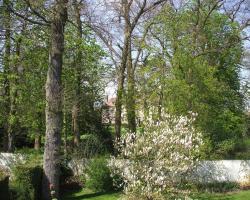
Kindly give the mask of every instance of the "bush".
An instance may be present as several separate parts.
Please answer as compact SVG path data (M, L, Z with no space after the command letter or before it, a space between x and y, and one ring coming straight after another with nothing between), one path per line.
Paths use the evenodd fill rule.
M6 177L2 179L1 177L0 182L0 195L2 199L8 200L9 198L9 178L7 175Z
M72 155L75 158L92 158L95 156L102 154L106 151L105 145L103 144L103 140L98 136L94 134L85 134L87 135L82 135L81 140L81 142L78 148L76 149L71 149L73 150Z
M36 200L40 199L41 195L41 188L42 176L43 170L41 166L32 164L33 163L27 163L23 164L20 164L16 165L13 169L14 180L13 181L13 188L14 190L13 195L13 199L18 200Z
M107 162L106 158L102 157L98 158L96 158L92 160L87 168L87 175L86 186L90 189L101 192L106 191L110 191L114 190L113 184L113 180L109 169L107 166Z
M9 200L9 176L6 170L2 169L0 169L0 195L1 199Z
M60 187L62 191L69 190L74 190L81 189L82 187L82 183L79 179L79 177L75 176L74 177L73 171L69 168L65 162L62 162L60 165Z
M214 182L210 183L200 183L196 185L198 191L201 192L213 192L220 193L232 191L240 188L240 185L238 183L234 182Z
M73 176L73 172L72 171L66 164L62 163L60 165L60 183L62 184L64 184L68 181L66 180Z
M191 113L191 117L179 117L162 114L162 120L156 123L152 120L145 121L144 133L129 133L123 136L117 144L117 151L119 154L115 157L111 157L109 165L113 174L117 174L121 176L125 182L124 191L129 200L132 196L136 199L165 199L165 196L185 196L189 192L185 187L181 187L192 169L198 161L199 151L200 146L202 146L202 136L200 132L196 131L192 125L195 119L195 114Z

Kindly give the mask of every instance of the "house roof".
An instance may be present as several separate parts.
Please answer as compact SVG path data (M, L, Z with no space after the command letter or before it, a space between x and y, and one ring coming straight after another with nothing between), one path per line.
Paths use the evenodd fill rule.
M105 104L109 107L114 107L115 106L116 98L117 97L113 97L111 98L106 101L105 100Z

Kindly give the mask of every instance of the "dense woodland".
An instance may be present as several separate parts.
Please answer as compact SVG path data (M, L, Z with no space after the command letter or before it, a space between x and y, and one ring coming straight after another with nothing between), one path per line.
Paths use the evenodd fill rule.
M45 199L49 199L49 185L53 184L57 194L59 190L59 174L58 165L61 159L70 159L72 155L89 158L99 154L118 154L114 148L114 141L119 141L122 135L132 133L143 134L148 117L156 124L164 118L164 113L176 116L191 116L194 112L197 116L194 127L201 132L204 143L200 152L201 159L223 159L246 158L244 142L250 137L249 128L249 116L246 109L247 99L249 100L249 86L247 82L241 83L240 71L248 62L243 62L243 58L248 61L249 57L248 47L250 19L250 2L242 0L97 0L58 0L54 1L46 0L2 0L0 10L1 51L0 70L0 136L2 152L17 152L24 148L43 153L43 193ZM115 114L115 123L107 124L102 119L106 96L105 90L110 82L114 83L116 91ZM121 119L124 114L125 120Z

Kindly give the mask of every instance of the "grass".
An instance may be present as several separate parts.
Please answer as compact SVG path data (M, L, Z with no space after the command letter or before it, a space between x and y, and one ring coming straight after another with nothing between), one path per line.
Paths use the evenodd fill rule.
M71 192L67 192L62 199L63 200L118 200L120 193L115 192L105 193L98 192L96 193L88 189L82 189L82 190ZM205 193L207 194L201 194L197 196L193 197L193 200L250 200L250 190L246 191L241 191L228 193L222 194L211 194Z
M82 189L82 190L70 192L67 192L62 199L63 200L86 200L84 199L91 200L117 200L119 198L120 194L121 193L115 192L94 192L88 189Z
M199 199L206 200L250 200L250 190L246 190L248 191L239 191L227 193L222 193L217 194L215 193L211 194L205 193L207 194L201 194L193 198L195 200L197 199L201 200Z

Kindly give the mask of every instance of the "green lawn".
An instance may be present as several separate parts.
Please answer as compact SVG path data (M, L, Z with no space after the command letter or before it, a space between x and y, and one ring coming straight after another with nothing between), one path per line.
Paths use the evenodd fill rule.
M87 189L83 189L76 192L69 192L65 194L63 200L116 200L119 198L120 194L121 193L114 193L116 192L110 193L99 193L91 192L93 191ZM228 193L224 194L202 194L193 198L193 200L250 200L250 190L246 191L244 191Z
M212 200L250 200L250 190L246 191L244 191L234 192L222 194L202 194L195 198L193 199Z
M87 189L83 189L76 192L72 192L66 193L62 199L63 200L86 200L84 199L93 200L117 200L119 197L120 193L114 192L107 193L97 192L98 193L92 192L93 191Z

